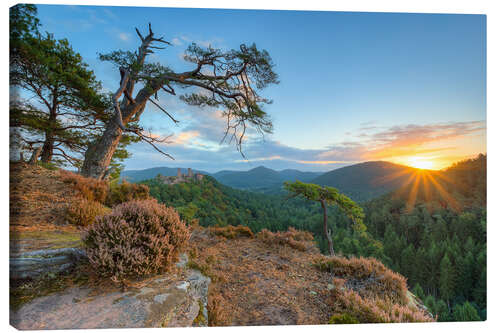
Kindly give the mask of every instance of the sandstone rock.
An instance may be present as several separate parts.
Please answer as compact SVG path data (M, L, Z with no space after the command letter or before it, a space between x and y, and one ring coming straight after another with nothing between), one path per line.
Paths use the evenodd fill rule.
M74 265L81 259L85 257L85 254L83 250L76 248L61 248L63 249L41 250L21 253L19 254L11 254L10 263L10 278L14 279L21 278L35 278L46 273L52 273L56 274L65 271Z
M194 270L189 269L180 274L167 274L158 276L141 285L141 287L122 291L105 292L101 291L96 295L96 291L86 287L77 287L68 289L63 292L38 298L24 305L17 311L11 311L10 319L13 326L21 330L56 329L126 328L162 327L206 326L208 321L206 306L208 289L211 279Z

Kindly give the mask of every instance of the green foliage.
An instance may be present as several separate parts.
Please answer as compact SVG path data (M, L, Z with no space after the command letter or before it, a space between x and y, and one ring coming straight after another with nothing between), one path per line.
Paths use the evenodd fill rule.
M299 198L294 198L287 200L282 196L274 195L269 195L233 189L223 185L210 176L205 176L201 182L189 182L172 185L163 184L157 178L140 182L150 187L150 195L166 205L175 207L183 219L190 223L194 220L198 220L201 226L211 226L242 225L247 226L255 233L267 229L273 232L280 231L286 231L291 227L300 230L308 231L313 234L318 245L323 252L327 252L327 247L322 235L322 225L321 212L316 203ZM334 231L334 248L336 252L358 255L383 257L382 244L366 234L361 234L352 230L352 221L337 207L333 207L330 212L329 225Z
M457 304L453 309L453 319L456 321L480 321L481 319L477 312L477 311L469 302L465 302L465 303L461 305Z
M310 201L323 202L330 205L335 205L354 222L354 229L362 234L366 229L363 223L364 214L363 209L348 197L342 194L335 188L326 186L323 187L315 184L310 184L296 181L294 182L285 182L284 185L285 189L291 193L293 197L300 196Z
M329 324L359 324L360 322L354 317L349 314L345 313L346 314L338 314L331 316L329 320Z
M17 5L10 10L11 30L10 39L11 45L10 86L22 89L31 95L28 100L15 99L11 101L10 109L11 113L10 124L23 130L22 138L26 148L43 145L41 160L46 163L56 161L79 167L80 161L77 155L82 155L90 141L100 133L99 125L109 117L109 99L100 93L101 85L78 53L74 51L67 39L56 40L49 32L43 36L38 32L38 19L36 19L36 7L29 5ZM34 98L41 107L36 107L28 101Z

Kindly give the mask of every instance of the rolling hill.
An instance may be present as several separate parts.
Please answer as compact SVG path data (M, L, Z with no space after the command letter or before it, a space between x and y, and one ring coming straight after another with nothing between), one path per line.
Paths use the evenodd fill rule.
M212 174L208 172L197 170L193 170L194 173L200 173L213 176L219 182L227 186L239 189L251 190L256 192L275 193L279 192L284 181L290 181L299 180L305 182L309 182L320 175L320 172L305 172L292 169L288 169L280 171L276 171L262 166L246 171L238 171L224 170ZM175 176L178 168L159 167L141 170L126 170L121 173L121 178L131 182L137 182L153 178L160 174L164 176ZM182 173L187 174L187 168L181 168Z
M406 166L383 161L375 161L362 163L333 170L322 175L310 181L319 185L335 187L356 201L366 201L400 188L409 182L417 169Z
M225 185L240 189L245 189L249 190L270 193L268 192L279 191L284 181L292 181L299 180L304 182L308 182L322 174L318 172L305 172L292 169L288 169L280 171L276 171L262 166L246 171L221 171L211 175L220 182Z
M140 170L125 170L121 172L121 179L125 179L129 182L137 182L153 178L160 174L164 176L177 176L177 168L161 167L152 168ZM206 172L198 170L193 170L193 174L194 173L210 174ZM188 169L186 168L181 168L182 174L188 174Z

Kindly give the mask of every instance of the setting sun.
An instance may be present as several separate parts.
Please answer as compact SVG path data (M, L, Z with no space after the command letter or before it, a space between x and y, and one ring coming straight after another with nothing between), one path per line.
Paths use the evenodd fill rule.
M409 159L408 164L409 166L420 169L433 169L434 165L433 161L419 157L413 157Z

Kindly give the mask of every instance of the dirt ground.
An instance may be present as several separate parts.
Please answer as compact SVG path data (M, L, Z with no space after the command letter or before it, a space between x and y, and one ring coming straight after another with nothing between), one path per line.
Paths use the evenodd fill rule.
M312 266L313 262L322 256L316 251L303 252L284 245L270 246L255 238L247 238L227 239L223 237L211 235L208 229L200 229L194 231L190 241L191 250L191 260L201 267L213 280L210 288L209 299L218 295L219 307L228 310L220 314L226 325L251 325L326 324L331 314L331 297L327 286L332 283L332 277L329 273L321 272Z

